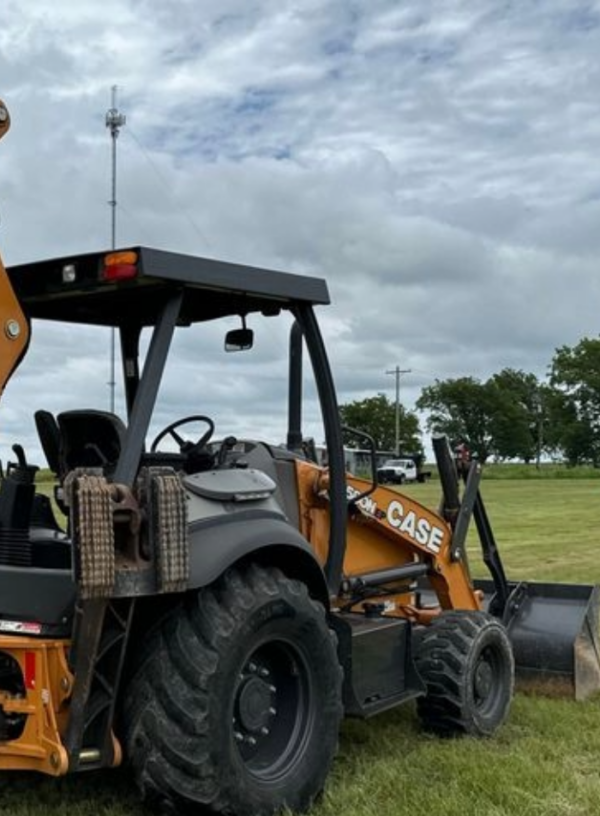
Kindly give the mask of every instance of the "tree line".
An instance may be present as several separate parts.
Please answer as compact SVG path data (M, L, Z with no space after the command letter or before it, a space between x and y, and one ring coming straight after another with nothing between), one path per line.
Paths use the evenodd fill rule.
M555 351L545 381L526 371L506 368L483 381L471 376L439 380L423 389L415 407L426 415L426 430L432 434L445 433L454 445L464 441L480 460L518 460L529 463L548 457L563 460L572 465L585 464L600 466L600 338L583 338L576 346L561 346ZM394 451L396 439L396 405L383 394L340 406L342 423L371 434L378 450ZM423 452L422 433L417 415L399 406L398 424L400 448L403 453ZM348 435L346 443L354 447L362 446L357 437Z

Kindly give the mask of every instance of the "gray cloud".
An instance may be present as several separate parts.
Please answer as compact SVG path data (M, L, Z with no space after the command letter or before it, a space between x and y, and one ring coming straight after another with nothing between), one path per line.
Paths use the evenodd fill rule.
M13 114L13 130L0 147L2 179L0 247L7 263L106 247L109 238L110 146L104 123L111 83L117 82L128 122L119 139L119 244L146 244L323 276L328 279L334 305L320 312L343 402L394 388L385 371L397 364L413 371L402 380L403 397L409 406L434 377L490 374L509 365L543 374L556 346L597 333L600 172L596 158L600 127L597 93L600 76L600 3L575 0L511 3L417 0L399 5L391 0L317 0L189 1L125 0L18 3L3 4L0 61L4 96ZM223 432L268 432L280 438L286 415L276 409L286 368L275 365L276 352L284 347L285 330L268 327L269 341L243 360L228 363L224 376L216 337L203 371L190 336L177 345L174 371L159 408L159 422L198 411L218 415ZM71 334L55 327L37 330L31 352L4 396L3 443L19 437L35 450L30 416L39 403L51 408L107 403L108 347L93 331L74 345Z

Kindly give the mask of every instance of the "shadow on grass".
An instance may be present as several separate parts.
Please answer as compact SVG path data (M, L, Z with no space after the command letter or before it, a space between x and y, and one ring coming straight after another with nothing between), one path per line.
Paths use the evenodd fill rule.
M9 814L13 816L60 816L68 812L69 816L146 816L151 812L142 805L131 775L124 769L85 773L59 778L53 778L31 773L0 773L0 814Z

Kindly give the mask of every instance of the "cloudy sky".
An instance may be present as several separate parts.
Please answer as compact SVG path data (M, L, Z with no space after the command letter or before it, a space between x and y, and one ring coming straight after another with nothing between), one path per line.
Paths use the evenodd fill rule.
M483 378L508 366L544 375L555 348L600 333L600 101L600 1L580 0L235 0L2 0L0 15L0 94L11 111L14 127L0 146L0 247L6 264L107 247L110 239L110 139L104 123L113 83L119 87L118 104L128 118L118 142L118 244L142 244L326 277L334 305L321 312L341 402L395 390L389 368L412 369L402 379L402 401L411 407L423 387L441 378L471 375ZM0 455L17 436L35 451L31 415L35 408L108 407L109 354L106 333L93 332L75 341L72 332L35 327L31 352L5 393ZM220 435L245 430L230 397L243 398L246 435L281 436L284 425L271 394L285 393L272 359L274 343L257 344L256 353L226 379L211 351L206 372L198 371L198 356L186 339L176 346L177 358L160 421L200 411L215 416Z

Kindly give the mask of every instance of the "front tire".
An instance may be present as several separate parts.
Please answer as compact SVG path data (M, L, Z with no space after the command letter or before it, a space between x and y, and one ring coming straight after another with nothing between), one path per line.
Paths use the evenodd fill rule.
M416 663L418 671L427 688L427 695L417 701L417 710L425 728L440 735L450 736L463 733L474 736L491 736L506 721L514 691L514 660L511 645L504 626L498 620L483 612L454 611L441 613L424 632L416 651Z
M213 586L203 589L178 608L149 636L139 667L129 685L124 707L126 749L145 800L186 813L199 804L218 814L272 814L286 807L296 811L306 810L322 789L336 751L341 717L341 673L333 636L328 627L323 606L310 598L304 584L286 577L278 570L251 565L246 571L230 570Z

